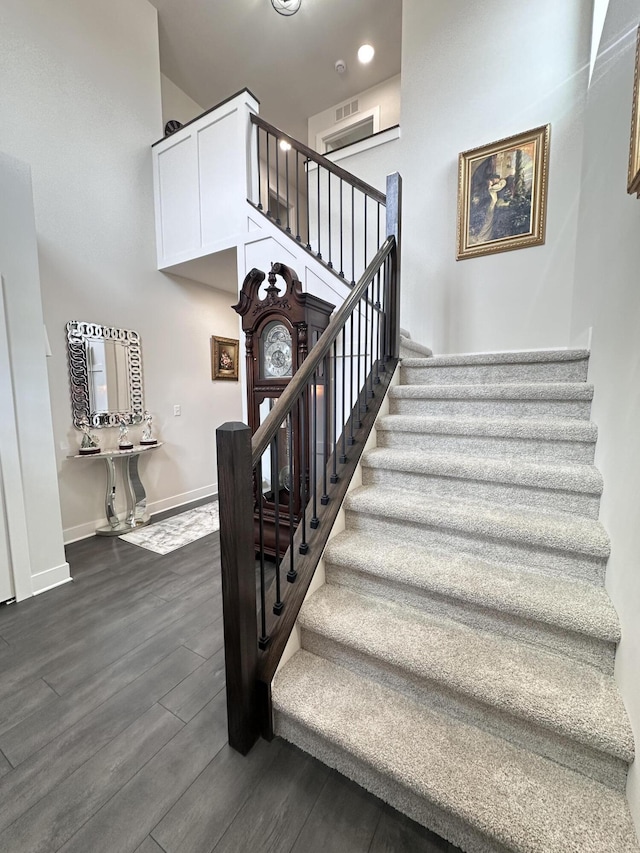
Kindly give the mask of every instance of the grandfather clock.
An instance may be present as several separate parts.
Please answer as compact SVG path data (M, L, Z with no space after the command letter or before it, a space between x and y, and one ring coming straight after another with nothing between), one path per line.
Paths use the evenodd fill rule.
M305 293L293 270L284 264L273 263L263 297L259 294L266 274L256 268L250 271L243 283L238 304L232 307L242 316L242 327L245 334L248 416L249 425L254 433L267 416L304 360L308 352L326 328L335 306L309 293ZM290 532L296 528L301 515L304 484L308 475L308 450L302 447L300 411L295 410L278 432L276 448L272 445L262 458L262 483L254 482L256 548L259 544L259 529L260 501L262 506L264 552L276 556L276 517L279 530L278 544L279 557L283 556L289 546ZM283 280L284 288L276 286L277 276ZM308 426L310 409L304 418ZM327 430L320 433L326 437Z

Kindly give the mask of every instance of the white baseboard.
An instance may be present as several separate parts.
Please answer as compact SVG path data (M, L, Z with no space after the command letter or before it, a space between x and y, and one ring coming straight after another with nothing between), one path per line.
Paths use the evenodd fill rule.
M149 503L146 508L151 515L182 506L201 499L215 496L218 490L217 483L215 483L204 487ZM105 517L101 518L72 527L63 529L63 540L65 545L93 536L97 528L104 527L107 523Z
M32 583L33 595L37 595L73 580L70 574L70 565L66 562L58 566L54 567L32 576Z
M192 502L217 495L218 489L217 483L215 483L204 487L148 504L148 510L152 515L161 512L179 507Z

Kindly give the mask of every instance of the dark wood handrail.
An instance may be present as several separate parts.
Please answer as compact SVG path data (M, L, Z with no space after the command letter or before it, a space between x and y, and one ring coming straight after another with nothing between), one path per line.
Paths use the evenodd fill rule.
M277 404L254 434L251 445L252 457L252 466L256 466L276 434L283 420L292 408L322 362L350 316L364 295L369 285L386 259L394 250L396 243L394 235L386 239L345 301L332 318L327 328L310 351L303 364L295 374L280 397Z
M257 115L252 113L250 117L252 123L278 138L286 139L294 149L298 151L310 160L321 166L367 195L375 201L383 205L386 205L386 195L376 188L336 165L330 160L269 123Z

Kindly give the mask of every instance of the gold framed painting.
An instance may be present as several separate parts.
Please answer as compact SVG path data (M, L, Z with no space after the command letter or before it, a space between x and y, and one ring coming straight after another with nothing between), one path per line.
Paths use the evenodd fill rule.
M636 194L640 199L640 115L639 94L640 58L640 26L637 32L635 66L632 105L632 113L627 190L629 194Z
M239 340L212 336L211 341L212 375L212 380L226 379L227 380L238 380L238 370Z
M457 260L544 244L549 150L550 124L459 154Z

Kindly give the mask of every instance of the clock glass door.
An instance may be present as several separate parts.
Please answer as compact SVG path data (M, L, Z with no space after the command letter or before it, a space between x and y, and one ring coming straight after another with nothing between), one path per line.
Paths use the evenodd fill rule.
M262 457L262 478L261 491L263 500L272 504L278 503L287 507L289 506L292 477L291 455L292 449L291 421L289 417L281 426L278 431L276 439L265 452ZM278 399L268 397L263 400L259 407L259 422L262 424Z

